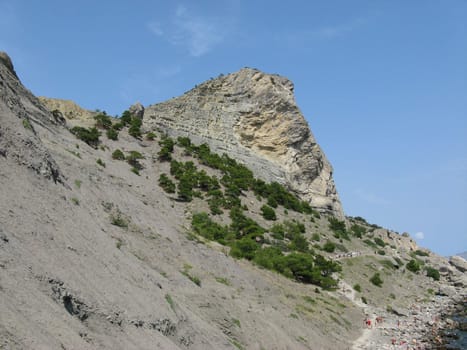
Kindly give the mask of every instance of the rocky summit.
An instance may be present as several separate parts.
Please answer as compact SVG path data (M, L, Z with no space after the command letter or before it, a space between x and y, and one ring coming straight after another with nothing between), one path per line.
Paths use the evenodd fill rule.
M332 179L332 170L295 103L290 80L249 69L207 81L176 99L146 107L136 102L116 119L98 111L87 111L71 101L36 97L23 86L9 56L0 52L0 349L9 349L152 349L309 349L320 350L416 348L443 343L442 330L457 325L449 318L451 307L465 299L467 282L466 263L460 256L447 259L421 247L406 233L401 234L368 222L362 217L345 217Z
M282 76L266 74L256 69L244 68L238 72L212 79L196 87L182 96L163 103L150 106L144 111L144 125L148 130L161 129L169 134L179 136L189 136L197 142L205 142L218 153L226 153L246 164L260 178L269 182L276 181L285 185L302 198L310 202L313 207L343 217L342 208L332 176L333 169L315 139L295 102L292 82Z

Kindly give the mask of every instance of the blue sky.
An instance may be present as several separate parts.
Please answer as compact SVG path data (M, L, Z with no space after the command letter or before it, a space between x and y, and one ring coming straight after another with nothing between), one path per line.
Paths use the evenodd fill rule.
M0 49L9 53L24 84L36 94L73 100L84 107L119 114L137 100L147 105L180 95L202 81L249 66L286 76L294 82L297 102L308 121L315 136L333 165L335 179L346 213L401 232L408 231L422 245L444 255L467 251L467 0L270 1L222 0L212 1L62 1L0 0Z

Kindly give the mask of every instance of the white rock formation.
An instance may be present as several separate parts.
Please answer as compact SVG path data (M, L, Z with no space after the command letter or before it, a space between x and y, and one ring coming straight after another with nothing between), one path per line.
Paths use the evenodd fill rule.
M286 186L317 209L330 212L339 217L343 217L342 207L332 177L332 168L311 132L307 123L296 104L293 93L293 84L284 77L266 74L254 69L245 68L238 72L207 81L181 96L162 103L150 106L145 110L143 124L146 129L161 129L174 136L188 136L196 143L206 142L215 152L224 153L243 162L254 171L256 176L266 181L276 181Z

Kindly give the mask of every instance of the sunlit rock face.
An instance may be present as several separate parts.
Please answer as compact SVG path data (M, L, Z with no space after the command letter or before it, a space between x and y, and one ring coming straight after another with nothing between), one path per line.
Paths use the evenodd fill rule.
M235 73L209 80L181 96L162 103L150 106L144 112L143 125L148 129L161 129L173 136L188 136L196 143L206 142L216 153L226 153L233 158L238 159L254 171L256 176L266 181L276 181L285 185L303 199L319 210L330 212L339 217L343 217L342 208L332 176L332 167L317 143L306 121L295 102L292 82L282 76L266 74L255 69L245 68Z

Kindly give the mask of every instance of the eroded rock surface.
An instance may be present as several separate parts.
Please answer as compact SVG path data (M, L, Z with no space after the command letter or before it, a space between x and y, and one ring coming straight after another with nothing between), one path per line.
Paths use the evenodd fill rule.
M148 107L145 111L143 124L148 129L161 129L174 136L180 135L188 136L196 143L206 142L215 152L224 153L243 162L254 171L256 176L266 181L276 181L287 186L314 207L343 217L341 205L332 176L332 167L317 143L295 101L293 93L293 84L286 78L275 75L270 75L254 69L245 68L235 73L205 82L180 97Z
M47 150L43 145L37 134L36 128L46 129L50 132L54 132L54 127L61 122L44 108L35 96L21 84L16 74L11 61L9 57L6 53L0 52L0 156L14 161L19 164L28 168L39 174L56 182L62 182L63 180L59 169L55 161Z

